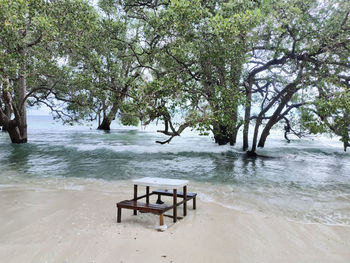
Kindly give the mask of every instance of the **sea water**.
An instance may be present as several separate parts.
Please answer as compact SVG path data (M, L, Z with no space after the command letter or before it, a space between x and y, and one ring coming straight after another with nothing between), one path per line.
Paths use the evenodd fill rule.
M187 179L191 182L191 190L199 193L200 200L214 202L229 208L280 216L305 223L316 223L350 225L350 153L343 152L342 145L338 138L318 137L310 137L301 139L293 138L289 144L284 139L282 133L275 132L268 138L265 148L258 151L262 158L249 158L242 152L240 143L234 147L216 145L211 136L200 136L194 131L187 130L179 137L175 137L170 144L156 144L155 140L164 140L168 138L155 130L162 128L153 125L146 128L138 127L123 127L114 123L110 132L96 131L96 124L76 126L64 126L54 121L48 116L33 116L28 118L29 129L28 133L29 143L21 145L10 144L9 135L0 131L0 189L20 182L28 185L37 181L48 183L56 178L78 183L69 185L70 189L79 190L83 188L82 181L110 182L123 181L146 176Z

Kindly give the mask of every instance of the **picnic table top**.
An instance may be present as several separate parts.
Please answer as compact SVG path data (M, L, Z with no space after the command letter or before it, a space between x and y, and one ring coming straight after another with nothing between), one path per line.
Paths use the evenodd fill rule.
M189 181L187 180L172 179L166 178L146 177L138 179L136 179L132 180L133 183L139 185L147 186L156 187L167 189L174 189L188 185Z

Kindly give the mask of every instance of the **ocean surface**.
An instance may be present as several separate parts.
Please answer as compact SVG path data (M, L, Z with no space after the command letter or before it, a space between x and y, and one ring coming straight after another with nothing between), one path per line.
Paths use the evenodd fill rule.
M293 220L308 223L317 223L343 225L350 225L350 153L343 152L342 145L338 138L314 137L299 139L291 137L291 144L285 141L282 134L275 132L269 137L265 148L258 151L264 158L247 158L241 150L241 143L234 147L216 145L211 136L200 136L194 131L185 131L183 135L174 139L170 144L161 145L154 141L168 138L155 131L161 127L151 126L146 128L136 127L122 127L114 123L110 132L97 131L95 123L89 126L64 126L54 121L48 116L32 116L28 118L29 130L29 143L22 145L11 144L8 134L0 131L0 189L20 182L29 185L38 181L48 183L55 178L66 180L74 179L78 186L71 188L79 191L83 181L109 182L123 181L146 176L186 179L190 180L191 190L197 191L202 200L217 203L229 208L280 216Z

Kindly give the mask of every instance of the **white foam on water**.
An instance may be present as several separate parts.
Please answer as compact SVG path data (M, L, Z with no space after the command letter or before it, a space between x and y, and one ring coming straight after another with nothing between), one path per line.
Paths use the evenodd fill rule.
M65 184L64 189L67 190L82 191L85 189L85 186L81 185L66 185Z
M156 133L157 126L133 129L122 127L106 133L85 127L48 128L43 121L36 129L31 130L29 143L20 147L12 145L4 134L0 134L0 190L4 191L21 187L37 191L41 189L59 189L77 191L96 191L113 195L117 189L126 193L132 192L131 179L146 176L166 177L192 180L189 189L198 193L198 198L203 201L216 203L228 208L248 212L254 212L282 216L290 220L307 223L350 225L350 154L343 152L342 145L337 138L315 136L299 140L291 136L292 142L288 144L283 138L283 133L273 131L267 140L265 149L258 149L258 153L271 158L245 158L241 149L241 139L235 147L216 145L211 137L198 136L198 132L187 130L169 144L161 145L154 142L168 138Z

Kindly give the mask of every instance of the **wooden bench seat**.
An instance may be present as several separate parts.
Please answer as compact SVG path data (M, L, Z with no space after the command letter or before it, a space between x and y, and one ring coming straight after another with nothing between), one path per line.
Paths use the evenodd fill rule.
M173 207L162 204L156 204L146 203L130 200L125 200L118 203L117 202L117 207L141 211L143 212L147 212L156 214L160 214L171 209Z
M173 191L165 190L156 190L151 192L153 193L151 194L157 194L158 196L158 200L160 200L160 196L173 196ZM189 200L193 199L193 208L195 211L196 207L196 199L197 193L193 193L187 192L187 198L185 199ZM184 198L184 196L183 192L177 192L177 197Z
M140 211L144 212L157 214L160 215L160 225L163 225L163 213L173 208L171 207L173 206L168 206L164 204L157 204L145 203L132 200L125 200L118 203L117 204L117 222L120 223L121 221L121 210L122 208Z

